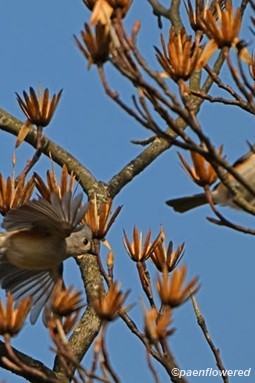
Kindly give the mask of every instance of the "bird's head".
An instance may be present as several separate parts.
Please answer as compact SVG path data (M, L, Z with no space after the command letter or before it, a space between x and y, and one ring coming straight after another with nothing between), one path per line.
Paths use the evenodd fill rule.
M96 255L96 254L93 248L93 240L92 242L93 237L92 232L89 226L87 225L83 225L83 226L80 230L73 232L70 236L66 238L67 250L69 256L75 256L84 254L89 253Z

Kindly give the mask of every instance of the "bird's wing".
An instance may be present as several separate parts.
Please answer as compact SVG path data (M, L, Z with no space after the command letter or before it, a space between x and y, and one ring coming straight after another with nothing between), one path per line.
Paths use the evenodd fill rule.
M55 192L52 192L49 201L41 197L37 200L30 201L15 209L10 210L3 220L2 226L5 230L10 231L24 229L35 229L43 232L47 232L53 235L57 235L61 237L67 237L77 228L87 209L87 205L81 206L82 196L81 194L74 197L70 191L65 193L62 198Z
M55 284L58 278L61 274L61 272L55 274L48 270L39 271L27 270L22 270L11 264L6 260L0 258L0 283L1 287L12 294L15 301L17 302L29 296L32 296L32 307L30 315L30 321L33 325L37 320L40 313L50 298Z

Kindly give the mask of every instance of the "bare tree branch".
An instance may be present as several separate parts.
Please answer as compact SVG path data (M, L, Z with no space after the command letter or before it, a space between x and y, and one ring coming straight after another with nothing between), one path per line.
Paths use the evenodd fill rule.
M81 362L87 351L100 330L101 322L94 310L91 306L91 302L96 294L99 288L103 289L102 278L99 269L97 259L94 255L87 254L76 260L81 272L87 297L88 305L86 310L74 331L69 340L69 343L73 351L76 358ZM58 357L56 357L54 365L54 371L58 372L58 375L65 376L65 375ZM73 374L75 371L75 367L74 364L71 368Z
M41 372L46 377L41 379L37 376L29 375L30 374L23 372L25 371L18 371L13 367L12 369L10 365L9 366L4 363L3 358L8 358L8 354L5 345L1 340L0 343L0 365L1 367L10 371L14 373L19 376L23 377L29 380L32 383L54 382L53 381L57 382L59 381L56 373L55 373L41 362L21 352L14 348L13 349L13 350L18 358L25 364Z
M223 364L223 362L220 353L220 349L216 348L211 337L206 324L205 319L202 315L195 298L193 294L192 296L192 301L194 310L197 320L198 324L200 327L212 352L215 358L217 366L222 373L222 378L224 383L228 383L229 381L228 375L223 372L227 371Z
M88 169L78 161L75 157L65 150L50 140L45 136L42 136L41 150L43 154L47 156L52 158L52 160L61 166L66 165L69 172L73 171L76 177L86 194L89 195L94 191L97 185L97 181ZM17 119L2 109L0 107L0 129L9 133L13 135L17 136L22 125L22 122ZM27 142L36 149L36 132L31 131L27 136L25 140Z

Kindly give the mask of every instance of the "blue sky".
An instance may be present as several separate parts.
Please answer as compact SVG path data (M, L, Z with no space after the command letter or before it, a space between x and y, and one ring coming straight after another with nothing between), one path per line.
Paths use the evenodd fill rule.
M29 0L10 0L2 5L0 28L1 43L0 106L20 119L24 117L16 102L15 93L33 86L49 87L52 93L64 88L59 108L50 126L45 131L48 137L74 154L99 180L107 181L128 162L141 152L141 148L130 143L131 139L147 138L151 134L142 128L108 99L103 91L95 68L87 69L85 61L73 42L73 34L77 35L90 16L80 0L70 2L46 0L42 2ZM177 215L165 205L164 201L172 197L195 193L199 191L180 168L175 149L160 157L142 174L126 187L117 197L115 205L124 204L123 209L108 238L115 252L115 279L122 281L123 290L133 289L129 302L137 301L143 294L137 279L135 266L129 259L122 244L122 228L130 235L134 225L145 232L149 227L156 236L162 223L169 241L173 240L175 247L185 240L186 246L184 262L188 264L189 277L199 275L202 287L197 296L198 302L216 346L220 348L224 364L228 369L254 369L251 377L243 378L245 383L254 381L255 367L253 354L254 336L254 275L255 263L254 238L215 226L207 221L206 217L212 215L207 206L185 215ZM247 150L246 140L254 141L254 119L237 110L215 105L205 105L200 114L200 123L216 145L224 144L224 152L232 162ZM214 359L202 336L189 302L174 313L174 326L177 330L170 340L170 345L181 367L199 369L216 368ZM110 327L107 342L111 351L111 359L123 382L154 382L148 371L143 348L119 319ZM153 45L159 44L159 31L146 0L135 1L126 22L129 29L136 18L142 21L139 45L149 61L158 69L154 55ZM40 323L33 327L28 323L14 344L17 348L38 358L50 366L52 362L47 332ZM0 170L6 177L10 172L15 138L0 131L0 149L1 153ZM113 87L128 98L131 93L129 86L119 75L109 70L109 80ZM23 166L34 151L25 142L17 151L17 173ZM224 212L231 218L246 225L255 226L253 217L224 208ZM78 272L72 260L67 262L65 274L68 283L80 285ZM35 168L42 176L51 165L49 159L43 158ZM141 309L138 303L130 313L142 330ZM1 370L0 379L16 383L22 380ZM167 379L160 367L155 362L163 383ZM207 382L218 382L217 378L207 378ZM157 276L151 267L153 281ZM89 358L84 361L85 366L89 366ZM191 382L205 380L190 378ZM232 378L231 382L239 382L238 378ZM165 21L165 33L168 27ZM226 80L231 81L226 73Z

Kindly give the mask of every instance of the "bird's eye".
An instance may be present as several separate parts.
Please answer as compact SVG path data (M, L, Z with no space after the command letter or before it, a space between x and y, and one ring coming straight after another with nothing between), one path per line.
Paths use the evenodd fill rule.
M88 239L86 238L83 239L83 244L86 245L89 243Z

